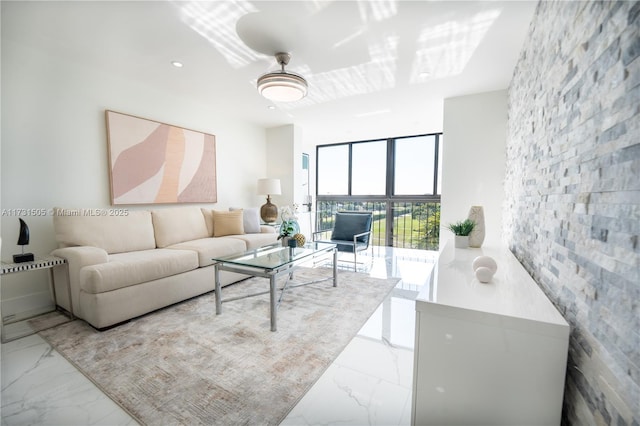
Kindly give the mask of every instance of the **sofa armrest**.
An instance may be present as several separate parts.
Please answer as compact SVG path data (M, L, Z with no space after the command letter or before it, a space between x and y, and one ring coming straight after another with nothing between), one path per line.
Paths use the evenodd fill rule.
M76 263L85 266L108 262L108 253L102 248L86 246L76 246L74 247L69 247L56 249L51 254L58 257L64 258L69 264Z
M276 231L275 227L266 225L260 225L260 232L263 233L276 233Z
M66 260L67 273L63 273L59 270L54 270L56 295L67 295L66 286L68 285L70 290L74 315L83 318L82 312L79 311L80 278L80 270L84 267L108 262L108 253L101 248L88 246L76 246L56 249L51 254ZM59 305L71 312L71 306L66 299L59 299Z

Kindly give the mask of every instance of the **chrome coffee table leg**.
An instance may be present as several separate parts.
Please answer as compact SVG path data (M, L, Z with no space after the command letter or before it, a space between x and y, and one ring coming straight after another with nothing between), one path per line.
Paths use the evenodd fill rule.
M214 267L215 273L215 293L216 313L217 315L221 314L222 310L222 303L221 290L219 265L217 262Z
M276 274L271 274L269 278L270 278L270 311L271 331L277 331L277 321L276 317L277 313L276 288Z

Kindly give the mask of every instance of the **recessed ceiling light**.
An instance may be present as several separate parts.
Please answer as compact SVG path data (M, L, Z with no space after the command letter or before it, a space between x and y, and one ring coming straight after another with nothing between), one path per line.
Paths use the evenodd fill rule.
M275 106L271 105L270 105L266 107L269 108L267 109L274 110L275 108Z
M179 68L183 67L183 63L182 63L178 61L172 61L171 64L176 67Z

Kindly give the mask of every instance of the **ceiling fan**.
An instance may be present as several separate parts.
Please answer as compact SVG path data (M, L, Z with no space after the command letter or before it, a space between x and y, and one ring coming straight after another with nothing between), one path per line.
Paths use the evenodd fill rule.
M261 76L257 82L257 88L260 94L266 98L276 102L291 102L300 100L306 96L308 89L307 81L301 75L291 72L285 71L285 67L289 62L291 57L290 53L280 52L275 55L276 60L281 67L281 70L267 73Z

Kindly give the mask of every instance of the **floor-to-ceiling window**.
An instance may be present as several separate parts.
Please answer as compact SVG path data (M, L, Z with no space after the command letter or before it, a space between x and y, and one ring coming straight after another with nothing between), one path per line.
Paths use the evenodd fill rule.
M331 229L335 212L351 210L374 212L374 245L437 250L438 246L440 210L440 149L443 139L441 133L325 145L318 145L317 150L317 192L316 230Z

